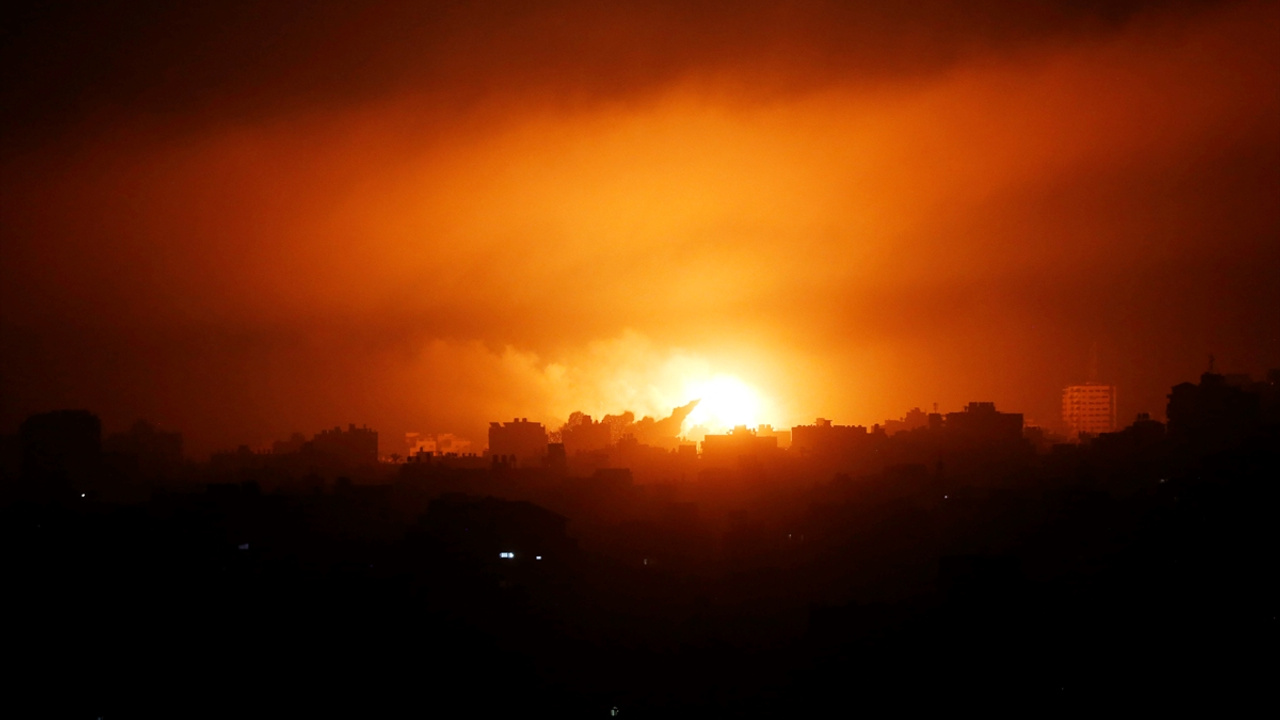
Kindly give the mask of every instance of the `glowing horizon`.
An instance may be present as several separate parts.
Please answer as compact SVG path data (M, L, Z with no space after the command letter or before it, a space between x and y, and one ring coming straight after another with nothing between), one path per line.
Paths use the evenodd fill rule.
M1083 379L1091 345L1099 345L1101 378L1123 389L1120 414L1161 413L1168 385L1197 371L1209 351L1236 372L1277 366L1277 347L1249 328L1276 326L1276 150L1279 5L1235 3L1191 11L1143 11L1126 20L1062 28L1000 10L1009 36L955 14L920 13L919 23L954 23L952 41L983 52L922 62L915 35L815 9L799 26L708 9L709 29L732 19L787 48L826 47L815 54L770 51L728 33L678 34L690 17L664 10L618 13L611 42L553 12L563 37L544 45L545 33L490 34L486 17L462 18L385 61L373 86L346 74L386 45L362 42L418 25L372 27L351 45L313 36L310 57L332 59L348 81L324 100L294 93L335 80L289 63L283 76L262 56L189 74L226 81L215 95L175 96L187 73L102 75L101 68L146 68L150 62L82 56L93 83L63 87L66 53L9 67L40 103L10 102L34 135L14 135L0 164L6 246L0 300L6 350L0 357L0 420L13 429L29 411L86 406L115 429L141 418L181 430L195 455L355 421L397 438L407 431L481 439L492 419L527 416L554 426L575 411L662 417L695 397L709 400L689 423L794 425L821 416L864 425L898 417L911 408L984 400L1042 419L1057 415L1061 387ZM864 54L840 29L865 37L901 64ZM159 54L222 45L198 38L151 48ZM685 37L654 56L653 38ZM131 57L137 46L113 41L109 51Z
M700 402L686 419L682 431L702 426L712 433L724 432L738 426L756 427L760 423L763 401L758 391L735 376L718 374L704 381L690 383L685 391Z

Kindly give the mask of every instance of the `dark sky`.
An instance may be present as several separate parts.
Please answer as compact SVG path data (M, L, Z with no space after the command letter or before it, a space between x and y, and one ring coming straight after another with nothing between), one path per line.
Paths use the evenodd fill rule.
M1275 3L1142 2L810 3L119 3L31 4L3 20L0 175L0 423L11 431L28 412L86 406L116 430L141 416L185 432L193 453L354 421L382 430L386 452L404 432L453 432L482 440L487 420L523 416L558 425L570 411L664 413L713 376L734 376L760 393L759 421L788 425L821 416L869 424L936 401L946 410L981 398L1050 422L1063 384L1083 380L1096 342L1100 380L1117 383L1123 420L1144 409L1161 415L1168 385L1196 376L1214 352L1222 370L1259 373L1280 363L1280 7Z

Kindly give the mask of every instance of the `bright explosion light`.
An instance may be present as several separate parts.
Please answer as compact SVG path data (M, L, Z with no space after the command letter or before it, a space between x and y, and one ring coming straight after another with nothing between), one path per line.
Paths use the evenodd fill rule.
M717 375L708 380L690 385L686 393L690 398L701 400L686 421L685 428L704 426L713 432L723 432L739 425L754 427L759 423L762 403L760 396L755 390L733 376Z

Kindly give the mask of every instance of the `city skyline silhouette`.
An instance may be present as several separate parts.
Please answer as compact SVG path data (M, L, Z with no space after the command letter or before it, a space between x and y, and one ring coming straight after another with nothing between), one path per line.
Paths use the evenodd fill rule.
M1109 706L1235 714L1273 695L1265 661L1276 636L1274 478L1280 475L1280 3L1275 0L985 0L979 3L799 0L302 1L19 3L0 26L0 528L11 665L4 715L111 717L297 716L800 717L941 710L1076 715Z
M981 398L1045 423L1059 414L1060 388L1087 380L1092 347L1127 416L1161 412L1167 386L1201 372L1211 352L1223 372L1260 374L1280 364L1275 196L1278 191L1275 10L1270 3L990 3L974 9L750 2L729 13L696 2L685 9L557 3L502 13L503 2L446 10L393 1L361 15L343 2L247 4L184 10L30 7L6 37L0 268L0 427L12 429L32 412L90 407L113 429L144 419L181 429L198 455L358 419L390 437L412 432L482 438L489 421L512 413L558 424L571 413L659 415L698 396L694 385L735 377L771 403L758 421L786 427L824 416L865 425L936 403L954 409Z

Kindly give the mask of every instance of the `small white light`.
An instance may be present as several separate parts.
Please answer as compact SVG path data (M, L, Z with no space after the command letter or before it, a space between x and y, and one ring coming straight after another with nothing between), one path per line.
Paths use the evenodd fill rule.
M83 498L87 497L86 496L86 493L81 493L80 497Z
M541 560L542 558L541 554L540 555L535 556L536 561L537 560Z

